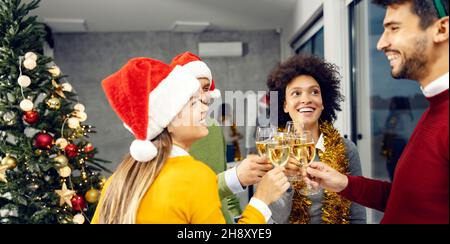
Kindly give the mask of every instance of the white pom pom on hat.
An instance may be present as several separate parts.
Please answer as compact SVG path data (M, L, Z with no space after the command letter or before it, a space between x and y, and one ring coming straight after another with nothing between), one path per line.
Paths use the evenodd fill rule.
M143 162L148 162L152 160L157 156L158 152L156 147L151 141L159 135L183 108L200 87L199 81L188 71L179 65L171 68L166 64L158 60L147 58L133 58L117 72L109 76L102 81L102 86L110 105L123 122L126 128L133 133L136 138L132 143L130 147L130 154L136 161Z
M212 82L210 90L210 96L215 99L219 98L221 97L221 93L219 89L215 88L214 80L212 80Z
M131 145L130 148L130 153L133 158L137 161L142 162L148 162L155 158L158 152L156 147L155 146L151 141L145 140L134 140Z

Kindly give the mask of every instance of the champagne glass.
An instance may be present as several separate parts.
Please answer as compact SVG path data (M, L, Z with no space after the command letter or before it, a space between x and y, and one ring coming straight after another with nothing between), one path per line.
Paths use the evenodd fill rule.
M274 127L257 127L256 136L256 146L258 153L261 157L266 157L267 155L267 143L272 140L273 136L276 131Z
M301 134L303 131L303 125L304 124L299 121L290 121L286 123L285 132L286 133L288 134L289 138L289 144L291 148L291 157L297 161L298 163L294 164L291 162L290 164L295 166L292 167L296 167L301 168L301 166L299 162L302 160L305 155L305 153L302 146L303 145L301 141ZM296 182L300 180L301 180L301 178L299 174L295 174L297 175L292 175L288 176L290 182Z
M282 132L279 132L275 133L272 139L268 142L266 146L267 150L267 155L270 162L275 166L284 166L288 161L290 156L290 152L289 139L288 134Z
M306 169L311 162L313 162L316 156L316 152L315 143L311 132L309 131L303 131L300 137L299 160L301 166L306 172ZM304 182L303 181L304 185L300 191L301 194L307 196L315 195L319 193L320 192L320 188L314 188L309 184L308 184Z
M300 120L298 121L288 121L286 124L285 130L284 131L290 135L292 135L301 134L304 130L304 125L302 121Z
M301 139L301 135L296 134L292 134L290 135L289 136L289 143L291 150L291 155L289 155L297 161L294 165L294 167L299 167L297 168L301 169L302 165L300 162L306 157L306 152L304 149L303 144ZM301 180L301 178L299 174L295 174L297 175L292 175L288 176L289 181L291 182L295 182ZM292 161L291 164L293 164Z

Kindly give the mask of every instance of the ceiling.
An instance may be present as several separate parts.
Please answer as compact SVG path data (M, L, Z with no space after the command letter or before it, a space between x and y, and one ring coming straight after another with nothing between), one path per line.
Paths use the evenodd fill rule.
M88 27L83 31L94 32L117 32L140 31L165 31L172 30L176 21L201 22L208 22L212 24L206 29L213 30L263 30L283 28L291 20L296 0L41 0L40 8L32 12L33 15L38 15L41 20L50 19L57 19L56 23L61 22L55 32L75 32L80 31L76 25L80 25L82 19L86 22L82 25Z

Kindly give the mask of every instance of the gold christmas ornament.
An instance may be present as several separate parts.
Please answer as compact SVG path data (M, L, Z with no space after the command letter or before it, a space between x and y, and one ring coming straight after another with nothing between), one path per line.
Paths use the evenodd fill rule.
M69 128L74 129L76 129L80 127L80 120L78 118L72 117L73 118L69 118L67 122L68 122L68 124Z
M36 54L33 52L27 52L24 56L25 59L30 59L36 61L37 61L37 57L38 58Z
M74 130L72 134L69 138L71 140L75 140L75 139L84 137L85 133L85 131L84 126L81 126L75 129Z
M68 217L61 220L60 221L61 224L65 224L64 225L69 223L70 221L69 222L68 218Z
M22 88L26 88L27 87L31 84L31 80L28 76L24 75L21 75L18 79L18 83Z
M56 90L54 90L57 95L63 98L66 98L64 92L63 85L58 84L55 80L52 80L52 84L55 89Z
M3 166L8 166L8 169L14 169L17 165L17 159L14 157L7 155L2 159L1 164Z
M30 59L25 59L23 63L23 65L26 69L31 70L35 69L37 65L36 60L31 59L29 58Z
M71 84L67 83L64 83L60 86L62 86L62 90L68 92L72 92L73 88Z
M71 171L72 172L70 167L66 166L64 167L63 167L59 169L58 170L59 175L64 178L69 177L71 175Z
M106 182L106 178L103 176L102 176L99 183L100 187L103 189L104 186Z
M78 214L76 214L73 218L73 223L78 224L83 224L85 221L85 217L80 213Z
M42 150L38 149L35 150L35 155L40 156L42 154Z
M55 65L53 66L48 69L49 73L51 73L53 77L57 77L61 75L61 72L58 66Z
M67 145L69 144L67 140L64 138L58 138L55 142L56 145L62 150L64 150Z
M61 190L55 190L56 194L60 197L60 206L62 206L65 204L69 205L71 208L72 206L71 200L76 193L74 190L68 190L67 187L66 183L63 183L62 188Z
M81 112L84 112L85 110L85 106L82 104L79 103L74 106L74 110Z
M55 97L50 97L52 98L48 99L46 103L49 108L53 110L57 110L61 107L61 103L59 99Z
M87 120L87 114L84 112L76 111L72 114L74 114L74 116L78 118L80 122L83 122Z
M87 178L87 174L84 170L84 168L81 173L82 179L86 180Z
M0 165L0 182L8 183L6 182L8 182L6 178L6 170L8 170L8 166L6 165Z
M68 158L64 155L59 155L53 159L54 163L55 163L55 167L59 169L64 167L68 166Z
M100 191L96 190L98 189L91 188L90 190L86 192L85 197L86 201L90 203L97 203L99 199L100 195Z
M20 107L23 111L27 112L33 110L34 105L32 101L28 99L25 99L20 102Z

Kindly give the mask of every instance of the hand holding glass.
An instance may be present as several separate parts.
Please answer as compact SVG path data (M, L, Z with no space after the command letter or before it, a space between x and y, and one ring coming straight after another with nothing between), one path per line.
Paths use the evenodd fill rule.
M295 156L299 159L300 165L305 173L309 164L314 161L316 156L316 152L315 143L311 131L303 131L300 137L300 144L298 145L298 149L294 152ZM302 182L306 185L300 190L300 194L308 196L318 194L321 189L312 187L310 183Z

